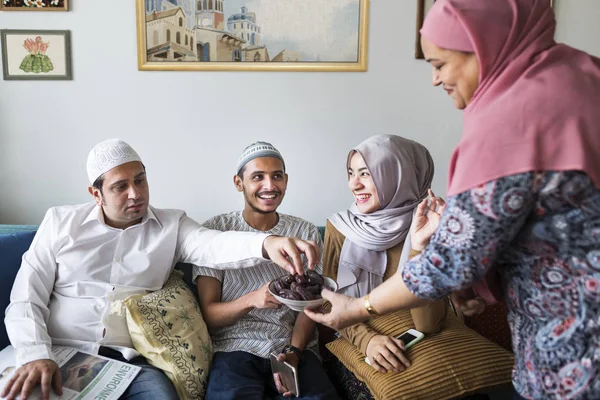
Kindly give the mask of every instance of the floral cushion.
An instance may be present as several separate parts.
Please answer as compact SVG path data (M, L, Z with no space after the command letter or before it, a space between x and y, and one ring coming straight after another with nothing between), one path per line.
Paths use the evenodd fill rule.
M132 295L124 301L127 312L127 322L129 331L136 350L146 358L150 364L164 371L174 385L181 399L202 399L205 395L209 371L212 359L212 345L206 324L203 319L196 299L182 278L183 274L179 271L174 271L163 289L144 295Z

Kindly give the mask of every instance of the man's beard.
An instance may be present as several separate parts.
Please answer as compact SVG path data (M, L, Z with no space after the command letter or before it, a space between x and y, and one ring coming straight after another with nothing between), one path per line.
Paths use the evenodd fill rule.
M254 205L249 196L244 192L244 194L246 202L254 212L264 215L267 215L272 213L276 213L276 209L269 211L262 210ZM280 192L279 195L281 195Z

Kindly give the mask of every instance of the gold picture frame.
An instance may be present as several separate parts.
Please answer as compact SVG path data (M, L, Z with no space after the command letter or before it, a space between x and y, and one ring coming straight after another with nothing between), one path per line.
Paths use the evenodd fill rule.
M0 0L0 11L69 11L69 5L68 0Z
M417 0L417 10L415 44L415 59L424 59L424 57L420 42L421 42L421 38L420 31L423 26L424 19L427 13L433 4L437 0ZM550 0L550 6L553 7L554 0Z
M262 29L260 12L246 9L243 0L197 0L193 2L173 1L174 5L164 9L166 3L153 0L136 0L138 69L142 71L284 71L315 72L362 72L367 70L369 7L370 0L355 0L344 14L329 13L333 15L352 16L331 24L329 29L341 29L339 23L344 24L345 36L338 35L340 41L347 40L346 46L334 46L326 47L327 43L316 44L330 53L325 56L308 48L297 50L293 46L301 47L305 44L298 39L286 42L292 47L279 48L271 43L282 43L283 33L278 35ZM270 0L262 4L262 13L271 15L270 26L286 27L286 19L276 17L286 6L277 3L284 0ZM324 2L320 0L310 0L320 7L333 7L346 2ZM331 56L341 49L347 50L338 60ZM337 36L324 31L328 40ZM236 5L241 12L230 12ZM329 28L320 22L318 29ZM158 3L164 8L157 12ZM183 9L191 4L194 9ZM289 13L297 9L290 6ZM274 10L269 14L269 4ZM301 20L308 24L317 22ZM347 35L349 29L353 34Z

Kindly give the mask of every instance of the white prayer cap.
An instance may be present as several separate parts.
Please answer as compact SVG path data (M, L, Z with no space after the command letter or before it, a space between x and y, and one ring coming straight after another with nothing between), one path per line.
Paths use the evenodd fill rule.
M119 139L110 139L97 144L90 152L87 159L87 173L90 184L93 184L101 175L118 166L130 162L137 161L141 162L141 159L135 150L127 143Z
M267 142L261 141L257 141L246 147L240 156L238 160L237 169L236 174L250 161L256 158L263 157L274 157L282 160L284 172L285 170L285 163L281 154L273 145Z

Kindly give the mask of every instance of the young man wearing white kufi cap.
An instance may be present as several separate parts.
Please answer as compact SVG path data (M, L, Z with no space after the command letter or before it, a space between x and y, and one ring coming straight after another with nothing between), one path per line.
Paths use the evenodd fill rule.
M298 313L279 303L268 291L268 283L286 274L272 262L259 260L254 267L236 270L218 270L203 266L194 266L193 276L197 279L198 293L204 319L210 329L214 352L213 361L207 387L207 398L217 400L224 399L271 398L290 394L279 376L273 375L270 362L270 353L277 354L281 361L288 362L297 368L300 398L333 400L339 398L320 361L315 324L303 313ZM245 205L243 210L220 215L212 218L203 224L207 228L225 231L241 231L289 236L317 242L322 247L322 241L316 226L300 218L276 212L286 193L288 177L282 155L271 143L258 141L245 148L238 160L234 184L237 190L244 195ZM322 266L320 262L314 269L322 274Z
M115 139L97 144L90 152L87 161L87 174L91 185L88 189L96 202L73 206L52 207L46 214L29 249L25 254L11 293L11 303L7 309L5 322L9 338L16 351L18 370L3 391L2 396L26 396L33 387L41 383L43 393L49 394L51 383L57 393L61 393L60 371L51 351L51 345L65 345L123 360L128 360L142 366L142 370L125 394L126 398L146 398L147 393L158 399L176 399L177 393L165 374L151 366L135 351L122 313L114 312L114 305L135 292L158 290L164 285L175 265L180 262L230 269L250 267L266 257L292 272L302 272L301 253L306 254L312 268L318 263L319 249L315 244L300 240L264 234L213 231L202 227L180 210L156 209L149 204L149 191L145 168L137 152L124 141Z

